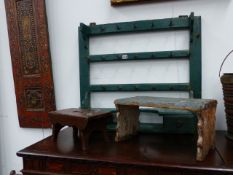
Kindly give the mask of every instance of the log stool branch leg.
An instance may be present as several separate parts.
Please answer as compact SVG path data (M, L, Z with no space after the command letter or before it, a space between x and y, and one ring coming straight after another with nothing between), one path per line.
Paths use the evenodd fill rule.
M216 108L214 107L210 107L212 108L205 109L197 113L198 120L197 127L198 134L197 145L197 151L196 160L201 161L203 161L207 155L210 149L213 149L215 146L215 123L216 121L215 116Z
M139 126L139 116L140 112L139 110L139 106L127 105L116 105L117 111L118 109L117 118L117 124L115 140L117 142L121 141L126 140L130 137L137 134Z

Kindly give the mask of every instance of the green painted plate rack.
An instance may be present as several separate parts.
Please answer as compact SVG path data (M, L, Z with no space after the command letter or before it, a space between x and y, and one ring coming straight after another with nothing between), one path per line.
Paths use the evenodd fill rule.
M153 20L148 20L129 22L116 23L97 25L94 23L87 25L81 23L79 29L79 50L80 56L79 55L80 68L80 99L81 107L87 108L91 107L90 100L92 92L123 92L162 91L189 92L190 98L201 98L201 16L194 16L194 12L189 15L191 16L180 16L176 18L159 19ZM183 83L137 84L112 84L104 85L106 84L92 85L90 83L90 64L96 62L110 62L123 61L146 60L154 60L157 59L178 59L189 59L189 71L190 83ZM90 37L104 35L112 35L144 32L173 31L175 30L188 30L190 35L189 50L164 51L158 52L124 53L97 55L90 55L89 50L89 41ZM140 131L175 133L195 133L195 125L196 119L191 113L174 110L148 109L142 109L142 112L155 112L163 116L163 124L141 124ZM115 128L110 126L109 124L109 128Z

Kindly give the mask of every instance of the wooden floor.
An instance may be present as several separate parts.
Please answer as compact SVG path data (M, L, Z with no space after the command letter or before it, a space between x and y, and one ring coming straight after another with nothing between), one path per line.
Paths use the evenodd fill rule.
M206 160L202 162L198 162L195 160L196 152L196 139L193 135L149 134L140 134L132 138L131 140L118 143L114 143L114 135L109 133L111 140L109 143L104 142L100 136L96 135L92 136L88 151L82 151L81 147L78 141L74 141L72 135L72 129L68 128L61 132L58 137L57 143L53 141L51 137L49 137L29 147L18 152L17 155L25 158L23 159L40 157L40 159L45 158L50 158L52 159L81 161L88 162L88 161L101 163L102 164L117 165L136 167L164 168L173 169L191 172L196 171L211 172L220 173L233 174L233 142L227 140L224 135L226 133L220 131L216 133L216 148L210 152Z

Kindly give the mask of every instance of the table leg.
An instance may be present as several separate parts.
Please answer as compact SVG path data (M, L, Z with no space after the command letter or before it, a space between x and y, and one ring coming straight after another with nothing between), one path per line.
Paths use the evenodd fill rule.
M140 114L139 110L139 106L125 105L116 105L117 111L118 111L117 116L117 124L115 140L117 142L128 139L130 137L133 135L136 135L139 127L139 114Z
M210 107L210 108L202 110L201 112L197 113L198 120L197 127L198 132L197 147L197 151L196 160L199 161L203 161L206 157L208 153L211 148L214 148L215 144L215 126L216 116L215 118L216 107Z

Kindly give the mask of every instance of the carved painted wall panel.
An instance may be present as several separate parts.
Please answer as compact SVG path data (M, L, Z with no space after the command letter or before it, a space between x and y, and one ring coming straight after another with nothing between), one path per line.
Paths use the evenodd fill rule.
M46 127L50 127L48 120L48 111L55 110L55 103L53 82L52 78L51 61L50 53L49 49L48 32L45 4L45 0L5 0L6 11L7 15L8 29L12 62L14 80L19 120L20 126L23 127L31 127L35 128Z

